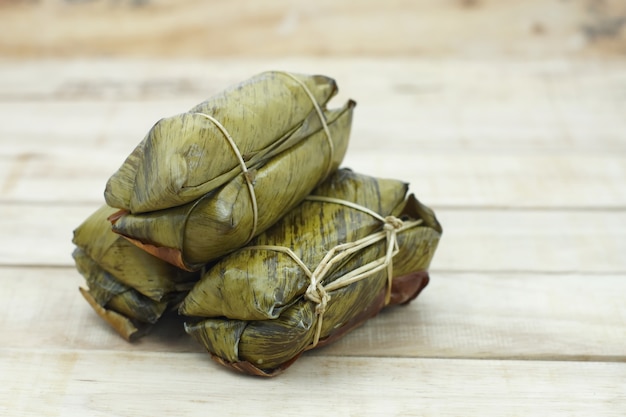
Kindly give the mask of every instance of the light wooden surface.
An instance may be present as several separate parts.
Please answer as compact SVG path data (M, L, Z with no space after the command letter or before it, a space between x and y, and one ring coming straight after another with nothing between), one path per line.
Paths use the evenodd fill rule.
M626 53L626 3L622 0L429 0L273 0L269 1L239 0L235 3L229 0L0 0L0 14L3 30L0 36L0 55L23 56L99 56L103 55L196 57L235 56L333 55L418 56L428 55L473 57L480 56L512 57L519 56L547 57L562 56L597 56Z
M624 415L626 411L626 305L626 61L546 60L532 62L395 59L384 60L302 58L204 61L102 60L5 61L0 67L0 228L3 237L0 249L0 330L0 415L221 415L320 414L320 406L336 415ZM330 347L306 355L284 374L270 381L236 375L214 364L195 342L186 337L177 318L168 318L154 333L134 345L125 342L100 321L76 291L83 281L71 264L71 231L100 204L105 181L157 118L185 110L218 89L262 69L278 66L290 70L323 72L336 76L343 96L359 100L346 166L376 175L404 178L423 201L437 210L445 232L432 266L432 283L413 304L383 313Z
M250 415L355 416L626 416L626 39L626 3L620 0L527 0L303 1L89 0L0 1L0 335L0 416L246 416ZM341 90L336 104L349 97L358 101L346 166L368 174L405 179L423 202L434 208L445 230L431 269L431 283L413 304L386 311L331 346L308 353L282 376L267 381L235 374L213 363L198 344L185 335L178 317L167 317L149 336L132 345L121 339L97 317L76 291L84 279L73 269L71 231L102 203L104 183L157 119L184 111L227 85L267 69L325 73L336 78Z

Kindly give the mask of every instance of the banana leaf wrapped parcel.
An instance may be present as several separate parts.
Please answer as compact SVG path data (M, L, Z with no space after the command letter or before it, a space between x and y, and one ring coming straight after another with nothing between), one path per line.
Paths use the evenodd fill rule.
M339 168L347 150L355 104L351 99L341 107L330 109L326 105L337 92L336 82L329 77L269 71L227 89L186 112L159 120L106 183L105 204L74 230L74 258L77 270L84 276L87 286L79 291L97 314L129 341L141 336L168 311L176 311L185 318L185 331L202 344L216 362L247 374L275 376L295 362L305 351L331 343L389 306L408 303L429 283L428 268L443 231L432 210L420 203L402 181L369 177Z
M197 339L218 362L243 372L266 376L276 375L289 366L306 350L329 343L377 313L387 305L406 303L414 298L428 282L427 270L438 243L442 230L432 211L420 203L412 194L407 197L408 185L400 181L371 178L342 168L316 188L312 195L244 247L222 258L204 272L202 276L182 302L178 312L186 316L186 331Z
M339 167L347 148L354 104L351 100L341 108L328 110L325 103L338 91L335 82L329 77L298 75L281 72L267 72L226 90L182 114L161 120L157 123L107 183L105 197L107 204L122 210L111 217L114 230L145 250L181 268L195 270L233 250L237 249L268 228L310 193L318 184Z
M108 217L117 210L103 206L86 219L74 232L73 243L77 246L73 253L77 269L85 278L88 289L80 288L80 292L95 311L123 337L128 340L133 340L142 335L150 326L158 321L168 307L176 305L191 287L192 283L198 279L199 274L182 270L143 251L122 237L112 232Z

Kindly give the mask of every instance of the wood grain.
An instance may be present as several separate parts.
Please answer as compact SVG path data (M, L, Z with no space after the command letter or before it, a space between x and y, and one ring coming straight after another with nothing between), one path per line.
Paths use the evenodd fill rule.
M110 61L43 61L36 64L19 61L0 66L0 111L4 116L6 141L2 149L8 153L36 152L42 146L54 140L56 153L70 149L113 149L126 155L144 136L150 127L160 118L184 112L220 89L262 71L277 68L292 71L325 73L334 76L340 87L339 96L331 102L338 106L348 97L357 100L353 133L353 149L381 150L387 147L388 141L404 149L453 153L531 153L551 156L555 154L591 154L626 151L623 133L626 129L624 91L626 64L621 60L482 61L401 59L391 60L283 58L275 60L177 61L170 63L162 60Z
M526 2L522 5L485 1L447 2L429 8L434 23L468 12L466 22L431 41L444 56L455 47L451 35L466 34L470 45L493 48L495 56L484 60L415 57L410 50L386 46L386 58L332 56L342 50L361 55L350 39L320 53L316 48L324 38L294 41L327 57L267 58L275 52L260 48L260 59L244 58L195 59L3 60L0 64L0 300L0 414L13 416L118 415L275 415L289 410L307 417L328 408L334 415L471 416L505 415L622 416L626 413L626 279L626 117L626 60L606 57L621 42L622 28L611 39L583 26L590 15L619 16L619 2ZM71 231L101 204L104 182L158 118L183 111L229 83L275 66L296 71L329 73L337 78L342 89L337 103L350 96L359 100L346 164L365 173L406 179L423 202L434 207L445 231L432 265L430 285L414 303L386 311L331 346L308 353L281 377L267 381L235 375L214 364L196 342L185 336L178 316L169 316L138 344L127 344L101 321L77 293L83 280L71 263ZM0 4L0 16L17 18L8 23L17 36L34 13L54 34L0 39L0 54L91 53L110 49L117 55L155 54L142 32L167 11L177 18L188 17L189 4L205 11L206 3L187 1L168 5L164 2L13 2ZM359 35L359 20L376 13L397 17L404 10L427 10L424 2L391 2L383 13L375 2L364 2L351 20L349 4L324 2L312 5L278 2L259 14L268 18L229 43L233 48L247 36L259 36L288 7L305 7L330 13L298 21L293 37L349 20L353 37ZM493 17L525 20L533 10L550 25L534 27L546 41L529 55L542 56L571 33L593 33L594 40L580 50L536 60L519 59L521 49L532 46L512 31L493 43L473 43L468 27L474 24L478 39L491 30L482 24ZM121 46L115 36L94 41L112 15L123 25L129 15L138 18L135 29L120 28L119 38L137 36L135 45ZM182 55L199 41L180 36L181 50L161 49L158 54ZM52 26L78 22L80 17L84 39ZM226 13L224 22L249 22L244 16ZM518 59L503 59L506 48L516 52ZM375 54L378 46L370 41L366 53ZM201 26L193 17L189 31ZM286 52L288 42L273 45ZM45 21L52 12L59 22ZM227 10L227 2L211 2Z
M0 402L9 410L21 410L20 415L52 416L80 409L93 416L116 415L152 416L164 414L205 415L212 412L228 416L239 416L252 410L259 415L274 415L289 411L299 415L318 415L320 409L307 398L323 399L324 406L339 416L433 416L446 415L483 416L486 409L497 409L500 416L528 415L583 416L588 415L619 416L624 402L626 365L622 363L573 362L490 361L384 358L378 359L313 357L294 366L293 371L270 381L226 373L200 354L178 354L174 362L168 353L91 351L50 351L33 349L28 351L6 350L0 361L0 382L4 385L10 382L10 390L1 392ZM38 379L40 401L35 401L27 394L34 380ZM384 394L376 395L372 390L373 381ZM275 400L268 399L268 393L275 393ZM7 375L18 375L9 381ZM105 372L101 372L103 364L107 364Z
M386 1L375 0L338 2L330 0L312 2L281 0L266 2L246 0L235 3L224 0L205 2L197 0L170 1L164 0L106 0L82 2L48 0L39 2L13 1L0 4L0 14L6 35L0 38L0 54L16 56L177 56L256 56L281 55L356 56L360 55L387 56L503 56L606 55L621 54L626 50L625 5L619 0L578 0L574 1L542 0L452 0L434 4L428 0L408 1L404 0Z
M406 306L389 309L329 347L307 354L336 357L385 357L509 359L572 361L626 361L626 331L626 309L623 303L623 294L614 291L621 286L622 277L614 275L542 274L483 273L479 274L433 272L431 283L416 302ZM2 347L13 349L29 349L43 346L50 350L92 350L140 352L203 352L203 348L183 332L180 318L170 316L157 326L150 335L133 344L125 342L97 316L78 294L77 288L85 285L82 278L72 267L45 269L37 267L16 268L2 267L0 273L6 280L0 302L11 314L0 317L0 326L8 336ZM31 323L27 332L23 331L24 323Z

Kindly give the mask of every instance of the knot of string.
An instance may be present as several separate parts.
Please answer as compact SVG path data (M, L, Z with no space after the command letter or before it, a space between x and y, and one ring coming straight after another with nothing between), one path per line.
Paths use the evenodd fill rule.
M314 348L319 342L321 335L324 315L331 298L330 292L337 290L371 276L380 271L386 269L387 281L385 299L385 306L390 302L393 274L393 258L399 251L397 239L397 233L421 224L421 220L405 222L398 218L393 216L382 217L377 213L363 206L347 201L330 197L316 196L309 196L305 200L339 204L367 213L383 223L382 229L356 241L337 245L328 251L315 269L311 271L304 263L291 249L281 246L265 245L249 246L245 249L260 249L277 251L287 254L300 266L310 280L304 295L306 299L316 304L315 312L318 317L317 324L312 344L308 348ZM323 283L328 274L336 265L340 264L350 256L385 239L387 246L384 256L359 267L347 273L335 280L325 285Z
M253 217L253 221L250 233L245 243L247 243L255 236L258 223L258 208L256 196L254 189L254 183L253 176L248 169L241 153L234 140L224 126L215 118L205 113L196 112L195 114L204 117L213 123L221 132L227 141L233 151L242 170L243 175L246 182L249 193L251 204Z
M393 216L388 216L383 219L383 230L351 243L339 245L330 250L309 277L310 282L305 294L305 298L317 304L314 312L318 315L317 326L311 348L315 347L319 343L324 317L328 304L331 299L329 292L339 289L366 278L386 268L387 280L385 298L385 306L390 302L393 274L393 258L398 252L397 233L404 224L400 219ZM387 248L383 257L362 266L325 285L322 283L331 267L341 262L348 256L378 242L384 238L387 243Z

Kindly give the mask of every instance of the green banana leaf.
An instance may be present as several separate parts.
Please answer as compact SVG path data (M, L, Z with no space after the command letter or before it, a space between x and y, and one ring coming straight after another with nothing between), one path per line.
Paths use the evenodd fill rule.
M293 363L303 351L313 347L320 318L316 311L318 304L305 297L309 281L304 269L291 257L280 251L268 250L262 246L271 245L288 247L311 271L326 251L340 243L351 242L383 229L383 224L370 215L350 207L332 202L315 200L303 202L272 227L251 242L249 247L243 248L225 257L208 270L185 298L178 311L189 316L185 330L201 342L217 361L244 372L268 376L277 374ZM388 272L383 269L366 278L328 292L330 297L321 321L320 346L335 339L375 314L387 305L409 302L428 282L427 269L437 246L442 230L432 211L411 195L405 198L406 184L391 180L380 180L342 169L314 191L315 195L332 197L356 203L376 212L383 217L393 215L415 226L397 231L398 252L393 258L393 274L391 297L387 298ZM389 244L382 240L354 253L335 265L324 277L322 284L327 285L385 255Z
M275 319L300 296L304 294L309 284L309 278L303 269L287 254L266 249L243 249L223 258L205 272L184 300L179 311L184 315L202 317L227 317L232 319L251 320ZM349 210L343 205L304 200L298 208L290 211L280 221L280 226L272 227L250 243L250 247L278 245L291 248L297 257L312 271L322 260L329 249L342 243L355 241L371 234L380 229L381 222L369 214L355 209ZM389 214L404 202L408 186L404 182L360 176L346 170L341 170L315 190L313 194L343 199L370 208L378 213Z
M79 248L76 248L73 253L77 269L85 278L89 288L89 292L92 296L101 306L109 308L131 319L147 323L155 323L161 316L164 312L167 306L167 301L156 301L145 296L130 287L119 282L110 274L101 268Z
M143 251L122 237L112 232L110 222L106 219L117 210L104 205L86 219L74 232L73 242L77 245L73 253L77 269L85 278L88 288L80 288L81 294L100 316L107 322L123 337L128 340L135 340L146 332L152 324L157 322L169 306L176 306L198 278L199 274L181 270Z
M111 231L111 223L106 219L117 211L105 205L98 209L81 224L74 232L73 243L78 247L101 268L112 275L119 282L158 302L169 294L180 291L181 288L187 288L198 278L198 274L179 269L143 251L119 235Z
M113 230L149 252L181 268L196 271L207 263L243 246L250 239L252 230L255 236L264 231L299 203L330 173L338 168L346 152L349 138L354 102L350 101L342 108L325 112L333 152L329 146L329 139L317 115L310 115L293 135L297 137L306 138L259 165L246 174L240 174L221 187L192 202L178 207L140 214L123 213L114 219ZM247 187L247 180L252 177L258 216L255 228L253 201Z
M274 71L263 73L229 88L191 109L187 113L159 120L108 182L105 192L105 198L108 205L134 213L149 212L182 205L195 200L224 184L241 172L239 161L220 129L203 114L212 116L230 133L249 168L265 161L284 149L294 145L307 136L294 137L293 133L299 131L304 121L311 115L318 118L316 104L322 109L337 90L335 81L325 76L291 75L283 72Z
M123 337L128 340L134 340L147 331L150 324L155 324L165 311L168 305L168 301L155 301L116 280L113 276L101 268L80 249L76 248L73 253L77 269L85 278L88 288L79 288L82 295L100 316L107 322Z

